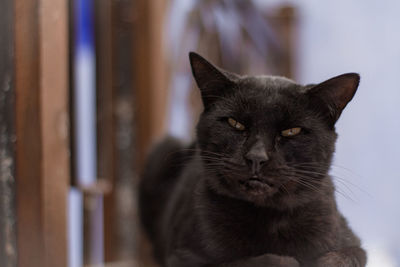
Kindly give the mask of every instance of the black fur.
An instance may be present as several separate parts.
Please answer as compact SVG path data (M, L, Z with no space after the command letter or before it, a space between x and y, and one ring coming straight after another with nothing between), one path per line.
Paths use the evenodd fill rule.
M161 265L171 267L222 266L345 266L366 266L366 254L360 246L360 242L337 209L334 194L334 186L328 174L337 136L333 127L343 109L353 96L358 86L359 78L358 74L351 73L338 76L320 84L302 86L286 78L266 76L241 76L218 69L197 54L191 52L190 56L193 73L201 92L205 108L197 127L197 140L187 148L174 139L167 139L153 150L148 160L140 187L140 209L142 222L153 244L155 255ZM282 131L301 126L301 131L298 135L289 137L282 136ZM244 130L235 129L228 122L229 117L245 126Z

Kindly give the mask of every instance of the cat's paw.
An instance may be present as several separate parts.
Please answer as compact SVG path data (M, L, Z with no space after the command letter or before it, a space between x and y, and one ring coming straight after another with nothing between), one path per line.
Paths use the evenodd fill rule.
M300 267L299 263L295 258L287 256L282 256L271 254L266 254L253 258L254 262L257 264L253 266L266 267Z

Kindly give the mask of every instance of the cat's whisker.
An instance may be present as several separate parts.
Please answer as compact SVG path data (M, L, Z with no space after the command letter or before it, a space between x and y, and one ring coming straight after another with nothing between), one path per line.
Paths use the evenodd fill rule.
M223 160L222 158L218 157L211 156L199 155L190 155L183 157L183 159L188 160L196 159L200 159L219 161Z
M315 183L315 181L313 181L305 180L304 177L298 176L293 176L290 178L296 178L299 180L291 180L293 181L297 181L302 184L305 185L306 185L313 188L317 190L321 190L322 189L316 186L318 185L324 185L324 183L320 183L320 182Z
M289 180L305 187L311 190L312 191L317 193L323 195L324 193L321 189L315 186L300 179L297 178L299 177L294 177L286 176Z
M341 188L341 186L345 187L346 190L355 198L356 198L356 195L354 191L343 181L338 179L334 179L335 181L339 182L334 184L337 186L335 187L337 188ZM339 183L340 183L341 184L337 184Z
M370 194L357 185L346 179L337 175L330 173L328 174L320 172L307 170L292 169L294 172L299 173L317 175L328 175L334 179L334 180L339 182L355 197L356 195L354 191L350 186L360 191L369 195L371 195ZM335 185L339 186L338 184Z
M355 202L357 202L356 200L347 193L339 188L338 186L337 186L333 188L335 191L344 197L348 200ZM298 182L307 187L307 186L311 186L310 185L315 188L315 185L314 185L309 182L305 182L307 181L303 179L309 179L309 177L305 176L295 176L299 179L300 179L301 182L299 182L299 180L295 180L293 181ZM313 180L313 184L314 183L318 185L326 185L326 181L324 180Z
M282 190L284 190L289 197L290 199L292 197L291 193L289 191L286 187L284 183L280 188L282 188Z
M346 167L337 164L325 165L321 163L317 162L306 162L302 163L290 163L287 165L294 167L303 167L307 166L312 167L315 169L324 170L328 168L329 169L331 174L337 172L338 169L348 172L350 175L359 178L363 178L362 176L356 173L350 169ZM355 184L350 181L346 181L346 182L351 183L361 191L365 193L370 194L369 193L359 186Z
M300 179L305 182L305 181L308 183L313 183L318 185L322 185L326 184L326 181L315 177L310 176L306 175L311 173L305 172L307 173L301 172L299 172L295 169L290 169L282 168L281 170L282 174L288 177L295 175L294 177L296 177ZM317 175L326 176L326 174L317 172L310 172L314 175Z
M343 184L347 184L348 186L352 186L354 188L358 190L358 192L361 192L369 196L369 197L373 197L372 196L370 193L360 186L348 180L341 177L335 175L331 175L334 179L336 181L343 183Z
M186 149L181 149L171 152L166 155L166 158L168 158L168 157L176 154L180 154L186 152L197 152L201 154L202 153L207 154L211 154L220 157L225 157L229 156L229 155L222 153L212 152L214 151L203 150L196 148L184 148ZM196 154L192 154L190 155L181 155L184 156L193 156L193 157L197 156Z

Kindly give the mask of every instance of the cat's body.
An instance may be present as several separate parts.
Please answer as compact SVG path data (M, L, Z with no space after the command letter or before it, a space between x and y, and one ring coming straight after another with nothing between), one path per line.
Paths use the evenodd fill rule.
M190 147L185 147L175 140L169 138L153 150L146 165L140 190L140 207L142 221L153 244L156 257L163 266L173 267L220 266L328 266L365 266L365 253L360 247L360 243L336 208L333 185L328 173L336 138L334 125L341 111L353 95L358 85L358 77L346 76L329 80L319 85L301 86L284 78L263 76L259 77L241 77L217 69L196 54L191 54L191 62L195 78L201 90L205 108L197 128L197 139ZM328 87L335 87L338 82L352 92L336 95L325 93L330 97L340 99L331 106L330 100L319 95Z

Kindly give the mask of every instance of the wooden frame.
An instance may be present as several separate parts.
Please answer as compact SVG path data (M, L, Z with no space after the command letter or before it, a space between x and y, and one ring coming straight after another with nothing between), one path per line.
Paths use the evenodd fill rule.
M35 0L29 1L15 0L15 53L16 133L17 138L16 153L17 200L18 266L46 267L61 266L67 266L67 234L66 229L67 217L67 191L69 187L70 171L69 156L68 113L68 62L67 21L67 0Z

